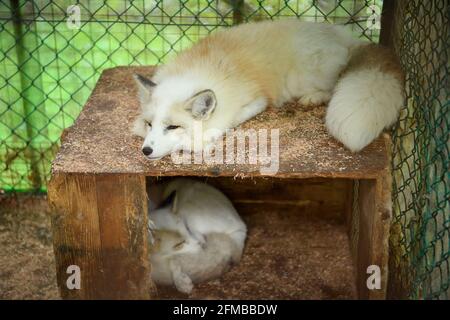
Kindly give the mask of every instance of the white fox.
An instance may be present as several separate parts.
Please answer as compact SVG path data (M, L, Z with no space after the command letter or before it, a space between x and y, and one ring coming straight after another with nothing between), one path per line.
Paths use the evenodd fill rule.
M149 216L151 233L154 240L151 247L150 258L152 268L151 275L156 284L173 285L181 292L190 293L194 284L218 277L228 270L231 265L239 262L243 251L247 231L245 223L241 219L231 203L220 191L207 184L187 179L175 179L163 187L163 196L165 200L159 209L150 210Z
M165 65L159 66L151 79L136 74L142 111L134 126L134 133L145 138L142 149L147 158L154 160L181 149L191 149L194 127L200 123L203 131L203 144L194 144L194 153L213 146L215 141L229 129L235 127L265 110L268 105L280 106L292 98L298 98L303 105L316 105L330 102L326 117L326 125L330 133L352 151L359 151L373 141L383 129L393 124L403 103L403 88L401 71L392 55L388 54L384 48L354 39L344 27L322 23L301 22L297 20L281 20L274 22L268 21L245 24L212 34L178 55Z

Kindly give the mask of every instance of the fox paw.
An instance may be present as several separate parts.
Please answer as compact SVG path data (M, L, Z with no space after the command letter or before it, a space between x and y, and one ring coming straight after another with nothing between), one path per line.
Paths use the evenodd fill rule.
M186 294L190 294L192 291L194 286L189 276L183 273L181 275L180 273L176 279L175 279L174 283L178 291L179 291Z
M206 246L206 239L204 235L198 232L191 232L191 236L197 241L200 247L204 249Z
M298 102L302 105L307 107L323 105L329 101L332 95L328 92L322 91L315 91L304 95L298 99Z

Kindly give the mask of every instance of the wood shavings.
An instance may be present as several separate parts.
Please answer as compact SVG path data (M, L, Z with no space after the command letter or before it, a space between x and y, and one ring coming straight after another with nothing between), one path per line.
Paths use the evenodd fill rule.
M73 127L67 129L63 136L62 146L52 165L52 172L91 173L133 173L154 176L162 175L241 176L251 176L260 175L261 164L216 164L212 165L202 164L174 164L169 156L157 161L148 161L141 153L142 138L132 136L130 128L138 113L139 107L135 85L131 75L137 72L148 75L153 72L153 67L119 67L105 70L85 107ZM328 135L323 122L325 106L307 109L295 102L291 102L278 109L271 108L241 126L242 129L279 129L280 163L276 176L373 178L388 165L386 146L386 138L379 138L360 153L354 154L347 150L338 142Z

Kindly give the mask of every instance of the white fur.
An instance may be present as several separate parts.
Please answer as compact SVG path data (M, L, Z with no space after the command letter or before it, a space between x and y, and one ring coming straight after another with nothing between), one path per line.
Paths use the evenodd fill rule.
M396 120L400 109L403 104L403 89L401 83L393 75L382 72L376 68L362 70L351 72L340 79L335 89L331 100L328 107L326 118L326 125L329 132L349 149L354 152L359 151L372 142L386 128L392 125Z
M360 150L378 136L382 129L389 125L395 120L402 98L401 83L387 74L368 69L360 73L348 74L339 80L340 74L344 71L355 48L361 47L364 43L353 38L350 32L343 27L324 23L301 22L297 20L280 20L245 24L218 32L200 41L191 48L182 52L172 60L158 68L152 80L157 85L148 92L140 92L142 112L135 124L134 133L145 138L143 147L150 146L154 152L149 159L158 159L174 151L184 149L196 152L211 148L215 140L229 129L237 126L265 110L269 104L279 106L293 98L298 98L300 103L307 105L326 104L331 98L331 104L327 116L327 126L331 134L353 151ZM203 90L209 90L214 93L216 107L200 120L189 106L196 95ZM193 144L194 130L201 123L202 144ZM170 132L164 129L169 125L180 125L179 129ZM145 121L153 123L151 129L145 126ZM212 130L216 134L208 134Z
M151 146L153 150L152 159L157 159L179 149L192 147L192 138L195 121L186 104L197 92L207 89L213 91L217 100L217 106L207 119L201 120L203 132L213 129L223 134L228 129L236 126L265 110L268 104L280 106L285 102L297 96L304 104L320 104L328 101L339 74L349 61L349 50L359 44L344 27L327 24L301 22L297 20L282 20L275 22L264 22L245 24L219 32L201 41L192 48L180 54L167 64L159 67L152 80L156 85L150 94L141 95L142 112L136 123L134 133L146 138L142 147ZM176 132L168 132L163 129L171 123L182 127ZM144 120L152 123L151 131L143 125ZM206 147L214 142L203 139Z
M169 196L175 189L176 193L175 203L171 206L167 206L149 212L149 218L152 223L152 227L162 233L160 240L160 249L153 252L150 259L152 264L152 277L155 283L168 285L173 284L181 291L188 293L192 290L194 283L208 280L219 276L228 269L231 263L236 263L240 260L244 246L246 235L246 227L231 203L220 191L204 183L186 179L175 179L163 187L163 198ZM182 245L173 250L173 244L182 241Z
M194 284L206 281L219 277L224 273L228 271L232 264L236 263L240 260L237 255L238 251L235 243L230 237L225 234L215 233L208 233L205 238L205 242L203 246L195 248L191 247L187 249L182 248L180 252L171 248L167 248L165 250L159 250L151 254L151 277L156 284L163 285L173 285L181 292L189 294L192 291ZM173 244L176 243L167 236L162 236L160 241Z

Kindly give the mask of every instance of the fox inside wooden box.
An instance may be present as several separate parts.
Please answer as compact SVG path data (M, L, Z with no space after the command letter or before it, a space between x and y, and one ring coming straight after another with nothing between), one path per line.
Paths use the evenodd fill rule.
M188 297L198 299L352 299L357 298L355 269L352 258L346 222L350 213L347 203L354 185L349 179L247 178L222 177L218 178L177 177L173 178L148 178L150 231L149 244L152 280L157 284L157 297L164 299Z

